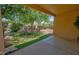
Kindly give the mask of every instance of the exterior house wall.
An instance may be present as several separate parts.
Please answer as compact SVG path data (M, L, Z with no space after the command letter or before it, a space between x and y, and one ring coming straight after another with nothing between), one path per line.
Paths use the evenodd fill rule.
M76 21L77 16L79 16L79 11L75 11L71 12L58 15L55 17L54 26L54 35L60 37L64 38L65 39L76 41L78 36L79 36L78 31L78 30L74 25L75 20Z

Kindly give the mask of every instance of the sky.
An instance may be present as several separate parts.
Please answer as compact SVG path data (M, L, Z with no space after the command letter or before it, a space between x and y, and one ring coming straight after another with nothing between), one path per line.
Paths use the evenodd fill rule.
M49 20L53 22L54 22L54 16L50 16L49 18L51 18Z

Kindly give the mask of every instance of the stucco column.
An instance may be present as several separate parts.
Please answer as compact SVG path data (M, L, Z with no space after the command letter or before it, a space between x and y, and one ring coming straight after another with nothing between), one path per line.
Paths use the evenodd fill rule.
M3 32L3 28L1 18L1 8L0 11L0 55L3 55L4 53L4 43Z

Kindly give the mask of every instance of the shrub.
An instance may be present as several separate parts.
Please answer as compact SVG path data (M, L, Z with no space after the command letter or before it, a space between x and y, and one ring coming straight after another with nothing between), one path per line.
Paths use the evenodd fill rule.
M75 23L74 23L77 28L79 29L79 16L77 16L77 19Z

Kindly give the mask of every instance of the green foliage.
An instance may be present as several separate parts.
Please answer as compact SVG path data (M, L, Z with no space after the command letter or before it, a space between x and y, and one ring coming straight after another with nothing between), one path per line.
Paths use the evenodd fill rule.
M17 4L19 5L15 4L16 5L12 4L2 4L4 5L0 5L1 7L2 18L5 18L6 20L7 21L3 21L4 30L7 31L7 30L10 31L10 36L14 37L11 42L13 42L13 45L22 44L22 45L15 46L18 48L24 48L22 47L27 46L33 43L41 40L49 36L50 35L44 35L46 36L39 37L41 34L41 32L40 34L38 29L40 29L40 26L43 21L43 25L41 26L44 26L45 24L46 28L49 23L49 16L46 14L42 12L32 9L28 7L26 7L23 5ZM33 30L35 29L36 30L34 31L29 31L31 32L27 31L30 29L26 30L27 29L29 24L31 25L29 26L31 30ZM36 26L38 26L36 29L34 28L34 26L33 26L35 21L36 23L37 21L38 25L34 25ZM22 32L19 31L20 29L21 31ZM30 42L25 42L28 41ZM37 37L38 36L38 39Z
M20 28L22 25L21 23L17 23L13 22L11 28L12 32L17 32Z
M77 19L75 23L74 23L77 28L79 29L79 16L77 16Z
M39 37L35 39L21 44L14 46L19 49L26 47L35 43L46 38L50 36L52 34L45 34L47 35L37 36Z
M29 24L31 25L31 30L32 28L35 20L39 25L43 22L46 23L44 22L49 23L49 16L46 14L35 10L28 7L24 7L24 5L19 5L21 4L16 5L18 4L12 5L14 4L10 5L12 4L3 4L5 5L1 5L1 9L2 17L3 18L9 19L12 23L13 21L12 26L11 28L13 32L17 32L20 28L21 27L25 25L26 23L26 25ZM9 23L9 22L8 21L8 23ZM6 24L7 24L7 23L6 22Z

